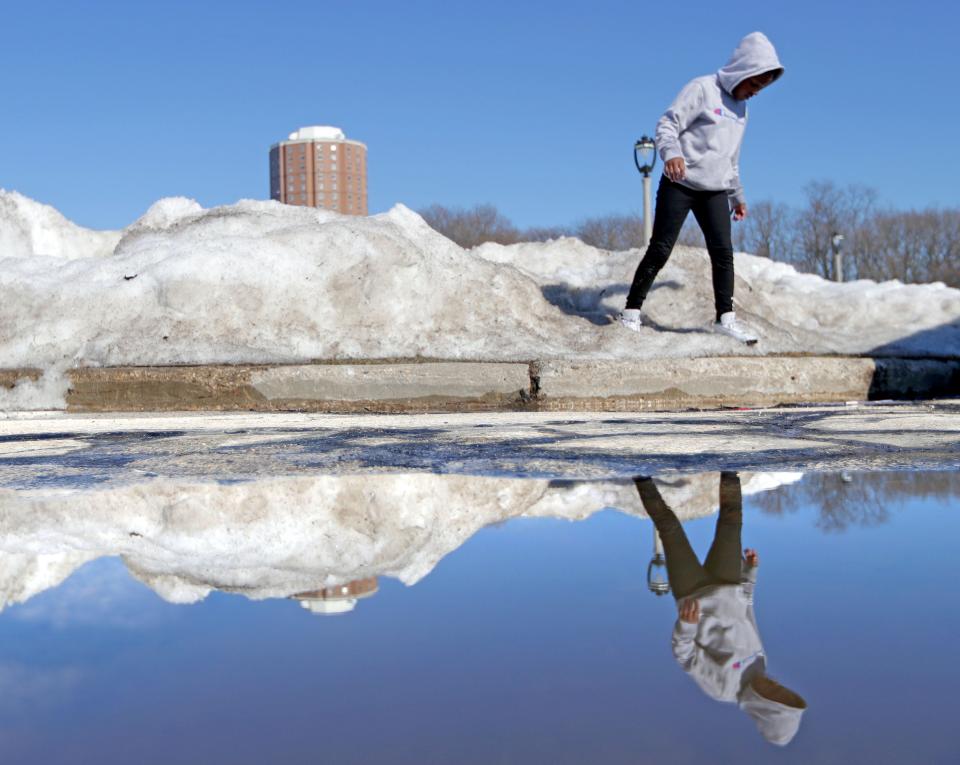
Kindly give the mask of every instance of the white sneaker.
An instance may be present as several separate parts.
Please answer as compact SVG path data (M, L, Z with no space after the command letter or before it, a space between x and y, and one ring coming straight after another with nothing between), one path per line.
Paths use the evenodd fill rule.
M620 323L625 327L634 331L639 331L642 327L642 323L640 313L640 309L624 309L617 317Z
M736 319L735 312L730 311L721 315L720 320L714 324L714 330L719 333L727 335L749 346L758 342L758 336L741 322Z

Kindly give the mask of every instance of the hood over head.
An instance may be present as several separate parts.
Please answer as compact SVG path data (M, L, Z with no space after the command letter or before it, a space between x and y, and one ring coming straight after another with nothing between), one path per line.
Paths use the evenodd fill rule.
M793 706L764 697L748 684L741 693L739 699L739 707L754 720L762 736L770 743L781 746L787 745L794 737L798 731L805 706L801 707Z
M724 90L732 95L736 86L749 77L768 72L774 72L774 82L782 75L784 70L778 58L775 48L768 38L762 32L753 32L744 37L740 42L726 65L718 71L719 81Z

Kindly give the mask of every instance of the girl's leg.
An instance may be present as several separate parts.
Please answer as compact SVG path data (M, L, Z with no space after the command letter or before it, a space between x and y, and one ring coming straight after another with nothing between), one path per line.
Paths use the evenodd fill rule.
M741 541L742 519L742 496L739 476L734 472L722 472L720 480L720 509L713 543L704 562L704 567L711 577L724 583L736 584L740 582L742 577L742 554Z
M645 254L635 273L626 304L626 309L639 309L643 302L658 273L666 263L672 251L694 199L692 191L662 176L657 193L653 228L650 241Z
M679 520L671 509L666 505L654 483L650 478L636 478L634 481L645 510L654 523L663 545L669 583L674 596L678 600L711 583L710 578L693 550Z
M728 196L725 191L700 193L692 207L696 219L703 232L711 261L717 320L724 313L733 311L734 271L730 213Z

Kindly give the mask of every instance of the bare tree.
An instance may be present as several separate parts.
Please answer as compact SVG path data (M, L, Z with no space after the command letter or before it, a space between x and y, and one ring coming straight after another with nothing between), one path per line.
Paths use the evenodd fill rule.
M782 261L790 261L795 259L794 249L795 229L794 216L786 205L768 201L761 201L749 206L749 215L741 222L734 225L734 244L736 250Z
M574 235L586 244L602 249L613 251L622 251L642 246L643 240L643 225L642 218L637 215L610 215L606 216L590 218L582 221L574 228Z
M867 230L867 224L876 207L877 193L872 189L854 184L841 189L831 181L815 181L807 185L804 190L807 200L806 206L797 214L795 228L797 250L794 262L803 270L815 273L830 279L835 279L832 246L833 235L837 233L844 234L844 252L851 256L851 274L856 275L856 266L861 256L867 253L870 244Z
M545 242L571 236L576 236L576 233L570 229L560 226L552 227L531 227L520 231L519 235L520 241L533 242Z
M702 231L692 215L688 215L678 238L677 243L682 246L704 248L706 245Z
M809 506L816 514L816 526L824 532L842 532L851 527L880 525L889 521L893 511L901 509L915 499L935 498L943 503L954 502L960 497L960 474L945 472L854 473L846 476L826 473L815 473L805 476L801 482L780 487L773 491L756 494L749 500L765 513L776 515L792 514Z
M519 230L491 204L480 204L468 209L458 208L449 208L435 203L419 213L431 227L464 248L471 248L486 242L495 242L503 244L512 244L520 240Z
M797 212L782 204L763 200L752 205L747 219L733 227L736 249L795 264L799 269L833 279L834 264L831 242L835 233L844 234L845 278L895 279L916 283L939 281L960 288L960 209L913 211L877 211L876 191L857 185L840 187L829 181L816 181L805 186L806 205ZM523 241L545 241L573 235L592 246L611 251L620 251L641 246L643 233L642 218L637 215L609 215L585 219L573 227L539 227L520 230L491 204L477 205L469 209L451 208L435 204L420 212L427 223L465 249L487 242L510 244ZM687 219L677 243L703 248L704 240L694 218Z
M859 273L862 277L879 280L892 279L915 283L941 281L951 286L960 286L960 210L928 210L920 212L885 212L875 215L869 226L869 252L860 258Z

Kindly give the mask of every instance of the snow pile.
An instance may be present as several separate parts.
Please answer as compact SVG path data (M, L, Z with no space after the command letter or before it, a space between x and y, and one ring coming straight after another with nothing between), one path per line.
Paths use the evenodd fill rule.
M581 520L606 507L646 517L633 482L558 482L489 477L416 474L412 475L362 475L283 478L228 484L157 480L107 489L24 491L0 490L0 609L58 584L83 563L104 556L120 556L131 573L170 602L194 602L214 589L242 593L252 598L281 597L379 575L393 576L411 586L483 527L521 516ZM705 516L717 509L718 474L701 474L658 483L665 499L683 519ZM799 474L742 474L744 494L799 479Z
M246 201L208 210L184 198L162 200L122 233L84 231L50 209L10 192L0 198L0 368L67 366L298 362L320 360L423 358L484 360L623 359L783 353L960 356L960 291L939 284L915 286L862 281L838 285L755 256L737 254L737 311L760 331L762 342L751 349L711 332L713 301L708 258L704 250L678 247L646 301L644 330L632 334L610 320L622 306L640 251L609 253L570 239L506 246L488 244L467 252L429 228L421 218L401 205L384 214L363 218L271 202Z
M593 355L660 357L791 353L857 355L869 354L920 357L954 357L960 354L960 291L941 284L905 285L896 280L879 283L868 280L836 283L814 275L799 273L791 265L743 253L735 254L735 305L738 315L760 332L761 342L751 350L707 333L714 316L709 257L704 249L677 246L653 287L643 307L644 328L634 339L629 353L607 333ZM638 250L608 253L571 238L553 242L510 245L486 244L473 250L478 256L503 264L511 264L538 282L546 296L564 311L603 326L623 307L634 270L644 254Z
M554 322L565 318L542 298L536 283L516 271L471 255L430 229L418 216L401 206L384 215L362 218L268 202L246 201L204 212L180 200L164 200L126 231L112 257L35 265L3 260L0 276L0 355L4 367L45 366L63 360L90 365L277 362L329 359L418 357L486 359L528 359L543 353L558 355L586 347L570 332L557 331Z
M96 231L80 227L68 220L53 207L39 203L16 192L10 192L0 189L0 259L48 257L70 260L81 258L100 258L110 255L120 238L122 232L112 231ZM53 264L45 264L46 269Z
M26 602L36 594L57 586L84 564L98 557L96 552L63 551L47 554L26 554L14 552L0 552L0 610L9 605Z

